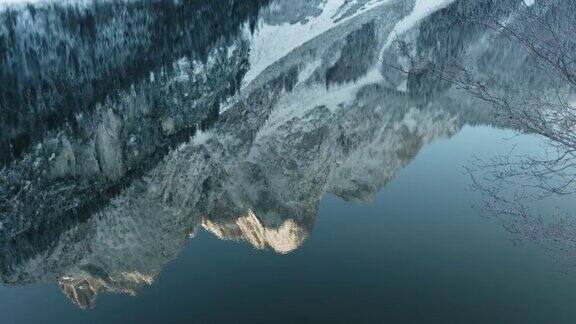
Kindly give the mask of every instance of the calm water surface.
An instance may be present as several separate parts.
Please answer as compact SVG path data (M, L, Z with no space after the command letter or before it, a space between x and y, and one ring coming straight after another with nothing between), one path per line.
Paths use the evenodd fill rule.
M406 75L382 62L404 64L405 60L389 37L400 34L418 54L442 65L447 53L466 58L473 68L537 90L551 82L518 59L523 50L489 37L490 33L455 18L462 7L479 16L491 13L490 1L432 1L426 5L413 0L301 1L260 1L104 2L69 5L0 5L0 68L1 96L2 118L0 190L0 323L193 323L314 322L422 323L573 323L576 319L576 272L571 264L575 251L553 240L559 232L543 229L524 219L504 220L480 207L486 199L467 170L472 163L508 154L544 154L544 142L536 136L522 135L495 116L492 106L423 72ZM575 210L576 201L569 196L532 201L529 210L544 215ZM572 234L567 224L562 237Z
M103 294L94 309L80 310L69 302L55 283L36 283L20 287L1 287L0 294L2 314L6 323L52 321L76 323L136 321L150 323L167 321L216 322L316 321L320 320L419 323L443 323L452 322L481 323L492 322L543 323L551 319L558 323L568 323L575 316L576 276L572 273L566 274L552 255L540 246L529 242L519 246L513 244L514 236L493 221L483 218L470 205L478 199L478 194L470 190L469 177L462 168L472 156L489 156L509 149L512 141L504 139L511 133L486 127L467 127L454 137L428 146L389 184L366 203L348 202L331 194L322 197L313 233L298 249L287 255L254 249L250 244L223 241L202 229L183 246L178 258L166 265L152 284L142 287L134 297L121 294ZM531 140L516 140L523 144L534 145Z

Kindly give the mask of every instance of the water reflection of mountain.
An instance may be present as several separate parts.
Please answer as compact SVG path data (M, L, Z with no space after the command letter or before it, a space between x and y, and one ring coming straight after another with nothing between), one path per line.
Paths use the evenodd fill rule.
M483 123L505 125L492 119L488 106L422 73L406 76L381 64L382 59L402 64L401 54L388 44L391 32L411 21L413 1L329 1L323 6L312 6L309 1L274 1L264 9L254 35L240 29L220 38L207 48L207 59L177 59L185 53L177 53L170 60L171 72L147 73L117 98L98 104L86 132L65 132L43 137L43 144L2 171L0 194L7 198L0 205L2 230L5 238L1 248L1 276L4 283L18 285L42 281L58 281L64 293L80 307L91 307L100 291L134 294L140 286L151 283L165 264L177 256L188 237L202 227L223 240L245 240L257 248L269 248L283 254L298 248L312 232L321 197L328 192L350 201L368 201L415 157L424 144L456 134L463 125ZM504 55L503 49L486 40L487 31L468 27L450 12L465 9L481 15L490 10L489 1L457 1L417 22L402 35L424 56L441 63L445 51L456 53L463 48L474 49L477 56ZM189 134L177 135L198 117L186 117L186 107L221 105L220 120L188 141ZM267 38L276 26L294 32L309 25L322 32L287 41ZM526 65L517 65L504 77L512 79L534 73ZM500 69L491 61L473 60L477 69ZM158 93L167 100L157 106L146 103ZM164 153L143 167L158 148ZM508 46L506 54L519 54L521 49ZM293 42L288 50L277 42ZM217 15L219 11L206 4L207 10ZM289 3L299 10L282 10ZM246 19L238 12L238 22Z

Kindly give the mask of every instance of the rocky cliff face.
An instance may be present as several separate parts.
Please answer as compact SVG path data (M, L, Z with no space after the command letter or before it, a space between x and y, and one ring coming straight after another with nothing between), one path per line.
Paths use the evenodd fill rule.
M51 2L35 5L19 5L0 10L0 83L8 86L0 88L0 148L4 153L0 162L4 164L22 156L49 134L53 135L63 131L77 133L85 132L89 122L98 123L98 116L92 112L108 100L118 101L122 94L130 93L132 87L142 88L152 74L159 75L173 72L174 63L183 58L205 62L215 47L230 45L230 41L237 37L239 28L255 16L266 1L257 0L239 3L235 1L187 1L155 0L151 1L102 1L80 4ZM149 94L146 99L154 110L171 110L161 105L162 97ZM228 92L234 92L233 82L238 76L234 75L229 78ZM135 113L123 107L117 107L120 114ZM149 89L135 89L149 92Z
M165 263L176 257L189 233L195 232L200 225L222 239L247 241L257 248L270 248L280 253L287 253L299 247L312 231L320 199L328 191L347 199L367 200L395 175L398 169L407 164L426 142L454 133L459 125L455 116L441 112L431 112L374 104L367 96L358 98L367 102L355 109L353 104L333 112L321 105L303 115L272 129L266 125L279 102L299 92L286 93L283 79L234 106L214 128L168 154L164 161L123 191L100 211L82 223L71 222L50 228L49 234L38 232L18 237L3 247L2 276L5 283L22 284L43 280L58 280L64 292L79 306L88 307L94 303L96 294L101 291L132 293L141 285L152 281ZM272 101L256 110L249 108L253 102L262 102L273 97ZM372 100L382 100L376 94ZM243 123L237 118L244 115ZM302 85L295 84L295 91Z
M0 171L0 211L2 218L0 230L6 236L13 236L30 226L85 209L91 209L97 201L105 202L123 185L159 161L169 148L187 139L199 129L205 129L217 118L221 101L235 93L248 67L247 59L249 50L243 34L253 12L257 12L260 2L254 1L250 6L226 2L192 2L152 1L145 4L138 2L107 2L78 6L61 6L57 4L38 6L20 6L0 12L0 54L1 58L0 83L10 86L1 87L0 93L2 158L7 165ZM81 61L77 65L69 63L71 59Z
M430 142L456 134L464 124L488 123L506 125L492 119L487 105L446 84L439 85L424 69L408 64L403 54L389 39L397 30L404 41L411 43L419 61L446 64L444 51L457 54L473 48L478 57L503 54L505 50L486 40L491 31L467 27L455 13L464 8L479 16L491 11L491 1L447 1L429 9L418 1L299 1L277 0L265 7L254 29L247 23L230 36L220 36L206 51L206 60L188 56L171 60L168 68L150 71L127 90L120 88L118 96L97 104L94 111L83 115L91 126L78 133L63 132L42 139L40 144L0 172L0 222L4 240L0 247L0 278L7 284L28 284L39 281L58 281L64 293L79 307L92 307L99 292L135 293L142 285L150 284L165 264L177 256L187 238L202 227L224 240L244 240L255 247L287 254L302 245L313 229L321 197L329 193L350 201L367 202ZM211 127L192 116L202 107L212 107ZM534 74L531 68L518 64L507 77L511 80ZM470 62L475 70L500 69L487 59ZM395 63L412 72L404 75L388 67ZM508 53L514 57L522 50L511 46ZM284 38L293 32L300 36L296 39Z

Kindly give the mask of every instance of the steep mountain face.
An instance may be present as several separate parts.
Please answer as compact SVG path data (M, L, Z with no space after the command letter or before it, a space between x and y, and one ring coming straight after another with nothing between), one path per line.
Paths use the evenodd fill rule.
M437 138L453 134L459 126L455 116L441 112L421 111L416 108L405 109L403 99L389 95L390 102L398 101L398 106L384 104L378 87L371 87L355 102L334 112L323 106L314 107L302 117L294 118L274 129L266 126L279 101L298 94L297 90L304 84L294 83L294 92L286 92L286 76L232 107L211 131L197 135L192 141L172 152L143 178L124 190L108 205L84 222L51 229L50 235L60 232L57 237L43 236L41 232L19 237L3 248L2 281L13 284L58 280L64 292L79 306L88 307L93 304L98 291L133 293L141 285L152 281L164 264L176 256L182 248L185 238L201 225L222 239L245 240L257 248L270 248L280 253L288 253L301 245L311 232L321 197L327 192L333 192L347 199L367 200L411 160L422 145ZM263 102L259 109L249 108L256 102Z
M212 52L211 60L204 64L183 59L174 64L174 72L154 75L147 81L134 85L129 92L120 94L117 100L109 99L97 106L93 114L77 115L86 127L80 128L77 134L62 130L53 136L48 136L29 153L1 171L0 211L11 220L2 228L7 235L14 235L29 226L84 208L85 204L108 200L121 184L125 184L159 161L169 148L187 139L198 129L205 129L217 118L221 99L230 90L228 81L234 82L237 73L243 69L242 57L246 56L246 48L240 41L230 57L228 46L220 46ZM40 209L50 216L36 214Z
M0 231L10 237L31 225L85 209L92 209L95 202L106 201L117 192L117 188L159 161L169 148L188 138L198 129L207 128L217 117L221 101L235 93L248 67L248 45L243 38L244 27L260 4L240 5L234 2L190 2L157 1L144 4L137 2L104 2L86 6L70 7L56 5L19 7L1 12L0 37L2 62L1 83L11 85L2 89L0 138L7 146L0 148L8 164L0 172L0 212L3 219ZM77 65L62 61L71 56L82 61ZM211 26L217 22L223 22L217 27ZM83 28L91 28L87 35ZM37 215L41 209L45 215Z
M85 222L75 224L63 232L61 228L55 228L58 235L54 237L50 234L36 233L29 240L21 238L12 242L10 248L2 248L2 282L10 284L24 285L40 281L57 281L65 294L78 306L84 308L93 306L99 292L135 294L141 286L153 283L156 276L164 265L176 257L183 247L189 234L198 224L190 223L193 219L177 210L170 210L152 201L148 202L139 201L139 209L131 209L129 201L118 199L113 203L117 208L107 210L105 213L97 213ZM135 184L130 190L140 191L149 189Z
M492 119L488 105L447 84L440 84L418 62L447 66L446 53L458 55L473 49L475 58L508 55L513 63L522 52L520 47L504 47L488 37L493 31L467 26L456 13L464 10L480 17L486 13L502 14L487 1L442 1L431 7L420 1L277 0L262 8L261 16L251 29L249 21L230 34L222 33L205 49L206 59L198 59L193 54L175 54L161 70L149 69L127 89L121 87L79 118L86 123L78 132L63 131L42 138L39 145L0 171L0 227L3 237L0 247L0 278L9 285L28 284L39 281L58 281L63 292L79 307L92 307L99 292L135 293L142 285L151 284L164 265L177 256L188 237L202 227L223 240L244 240L256 248L267 248L285 254L301 246L312 232L321 198L328 192L349 201L367 202L418 154L423 145L456 134L464 124L506 124ZM536 75L527 65L518 64L505 75L508 81ZM497 71L502 68L486 59L467 62L474 71ZM415 62L409 62L392 40L396 34L414 50ZM196 125L207 115L198 116L203 107L211 112L210 121ZM159 51L169 53L167 46L176 40L166 38ZM400 73L390 65L405 67L410 73ZM201 20L201 14L186 13ZM547 83L541 78L533 85ZM131 65L124 61L119 68Z
M245 240L257 248L270 248L281 253L288 253L301 245L312 230L320 199L328 191L347 199L366 200L394 176L395 172L410 161L422 145L437 138L453 134L459 126L456 116L439 111L422 111L417 103L410 107L408 96L382 88L378 77L361 77L377 53L375 23L359 15L360 20L343 27L337 35L322 35L307 46L316 46L315 54L310 54L309 65L280 62L272 73L263 73L254 83L236 96L213 129L196 135L192 141L171 151L162 161L126 187L109 203L87 218L77 218L75 213L59 215L49 227L32 227L3 246L2 278L4 282L15 284L58 280L65 294L81 307L91 307L100 291L134 293L141 284L150 283L164 265L178 254L187 235L202 226L222 239ZM348 67L347 55L358 57L360 52L373 52L366 63ZM347 75L350 71L358 68L356 84ZM340 58L332 56L334 49L343 49ZM319 101L299 101L300 98L315 98ZM315 65L324 60L328 63Z
M171 69L174 62L184 57L195 60L205 61L210 51L224 40L236 39L239 27L255 16L266 1L187 1L155 0L151 1L100 1L89 4L59 4L55 2L42 5L17 6L0 11L0 83L8 86L0 88L0 148L4 153L0 163L5 164L21 156L45 137L47 132L57 133L65 129L76 134L88 127L86 119L98 119L92 112L108 98L129 91L136 84L148 79L151 73L159 74ZM155 110L167 109L154 102L162 98L147 98ZM130 113L119 108L121 114Z

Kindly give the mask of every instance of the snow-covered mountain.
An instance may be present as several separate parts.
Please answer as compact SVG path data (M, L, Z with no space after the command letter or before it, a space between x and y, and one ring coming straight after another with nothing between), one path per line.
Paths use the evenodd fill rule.
M168 45L177 40L168 38L155 45L148 44L147 50L169 60L122 86L112 87L113 94L96 101L94 111L74 114L80 126L58 126L39 137L35 145L0 171L0 232L0 278L7 284L17 285L43 281L58 281L64 293L79 307L92 307L99 292L135 293L143 285L152 283L164 265L177 256L188 238L203 228L221 239L247 242L256 248L288 253L300 247L312 232L321 197L329 193L350 201L367 202L429 143L455 134L466 124L507 125L492 118L490 106L451 86L434 79L431 72L416 64L428 62L448 66L448 57L469 57L468 66L479 73L496 72L504 80L523 82L532 87L544 86L548 82L527 64L528 56L520 47L502 46L501 40L489 37L494 32L463 21L459 12L473 15L502 14L489 0L422 1L406 0L275 0L257 9L237 8L236 21L228 31L195 40L193 27L181 29L190 43L200 42L203 55L171 52ZM417 61L409 64L404 54L394 45L397 39L409 45ZM209 7L208 1L203 8L220 20L226 11ZM187 13L210 27L210 22L194 11ZM139 29L127 23L114 32L130 31ZM161 19L152 24L164 36ZM398 65L414 72L406 74L391 67ZM111 70L103 67L99 77L106 79ZM133 63L124 61L117 64L121 69ZM147 5L130 10L148 10ZM43 9L47 18L53 9Z

